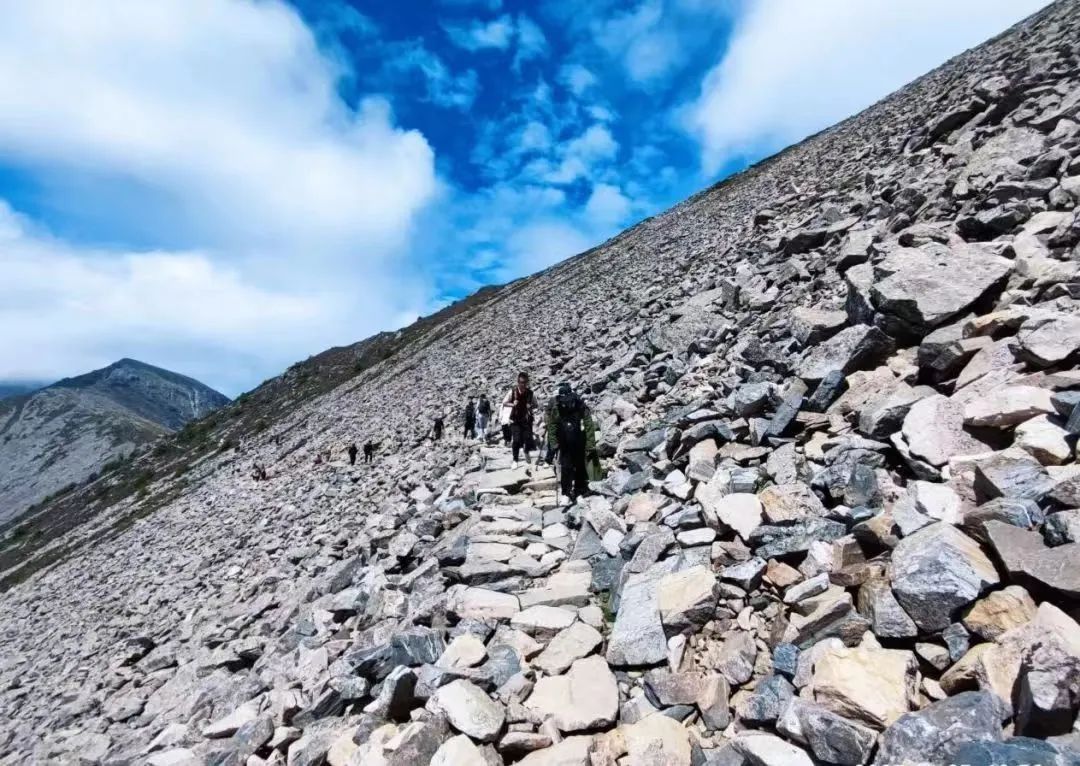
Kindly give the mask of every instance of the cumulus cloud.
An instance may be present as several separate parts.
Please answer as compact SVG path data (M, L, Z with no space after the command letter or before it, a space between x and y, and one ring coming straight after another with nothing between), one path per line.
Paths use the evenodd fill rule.
M972 47L1047 4L1045 0L907 0L901 3L890 0L763 0L745 5L725 55L704 79L699 96L686 113L687 125L700 141L705 172L713 173L729 159L759 155L796 141L858 111L967 48Z
M579 97L598 82L596 75L587 68L579 64L569 64L563 66L560 71L560 80L574 95Z
M492 48L500 50L504 50L508 48L515 34L515 28L512 18L507 14L496 19L486 22L476 21L466 25L448 25L444 27L450 40L456 45L468 51L474 51Z
M443 59L419 41L392 42L380 47L385 58L384 68L389 74L391 80L396 80L395 74L420 73L427 93L424 99L440 107L467 110L473 105L479 91L479 82L476 72L470 69L455 73L446 64Z
M548 46L547 39L542 29L530 18L524 14L520 14L517 18L517 31L518 43L514 61L514 69L520 69L521 65L527 61L541 57L546 54Z
M602 183L594 186L585 206L584 215L596 225L602 227L610 227L623 223L631 211L631 201L624 195L619 187L611 184Z
M258 358L256 374L266 377L297 357L339 340L355 340L397 319L417 300L411 278L397 291L380 292L408 270L398 257L409 241L415 218L439 193L433 152L421 133L397 128L387 100L365 97L353 108L338 97L338 67L320 52L313 35L293 9L277 1L158 0L154 2L38 0L32 3L3 2L4 22L0 27L0 160L32 174L54 207L73 206L63 193L80 177L100 193L78 196L80 220L96 222L92 237L58 240L3 207L6 244L0 256L5 275L1 300L8 326L25 328L24 340L7 338L0 359L0 377L54 377L112 361L138 343L158 349L151 362L191 356L208 346ZM159 217L156 251L132 249L114 224L116 212L95 209L115 189L129 190L123 215L135 221L150 211ZM383 295L366 313L348 304ZM235 385L220 372L204 376L213 384ZM148 211L143 198L166 207ZM120 240L112 247L84 243Z
M541 174L548 183L559 184L568 184L588 175L590 171L597 163L614 159L619 147L609 128L603 124L594 124L578 136L564 143L559 149L560 159L553 165L547 160L532 164L532 172Z
M597 43L610 54L620 58L630 78L638 84L649 85L666 75L683 61L685 47L671 22L666 22L664 3L660 0L645 0L633 9L593 23L593 33Z

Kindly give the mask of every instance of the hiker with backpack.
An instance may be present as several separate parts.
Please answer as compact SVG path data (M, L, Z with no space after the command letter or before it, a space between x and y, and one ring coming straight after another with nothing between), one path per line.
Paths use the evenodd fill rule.
M589 463L598 464L595 438L596 426L590 411L586 404L572 389L568 381L560 384L546 411L547 463L553 463L558 455L561 489L572 505L579 497L589 493Z
M476 405L474 399L470 396L464 414L464 439L475 438L476 410Z
M481 394L476 408L476 433L481 440L486 440L487 429L492 410L490 402L485 394Z
M512 438L510 419L512 410L512 406L504 402L500 407L499 420L500 429L501 433L501 437L505 447L510 447Z
M439 441L442 437L444 426L444 417L440 414L435 417L434 420L432 430L432 441Z
M349 459L350 465L355 465L358 449L355 442L350 442L347 448L348 457Z
M526 463L529 459L529 453L533 446L533 426L535 407L535 396L529 385L529 377L527 373L520 372L515 385L504 398L503 405L510 408L509 419L513 464L517 466L520 453L524 448Z
M364 462L367 463L371 462L375 449L374 443L369 440L364 443L363 448L364 458Z

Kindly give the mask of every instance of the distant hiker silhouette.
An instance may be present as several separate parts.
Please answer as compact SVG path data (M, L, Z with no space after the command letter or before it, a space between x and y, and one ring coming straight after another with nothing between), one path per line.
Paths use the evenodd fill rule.
M434 418L432 430L432 437L433 441L438 441L442 438L444 427L444 417L440 415Z
M464 439L475 438L476 411L476 407L474 399L470 397L466 406L464 414Z
M363 446L364 462L367 463L371 462L375 449L375 445L370 441L366 441Z
M347 451L350 463L350 465L355 465L358 450L354 441L348 445Z

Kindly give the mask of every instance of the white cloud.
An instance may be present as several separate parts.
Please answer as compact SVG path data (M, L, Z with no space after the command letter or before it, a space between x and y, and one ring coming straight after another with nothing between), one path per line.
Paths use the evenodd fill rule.
M547 52L548 44L546 36L540 27L525 14L520 14L517 18L517 28L518 44L514 62L515 68L519 68L525 62L529 60L542 57Z
M284 364L336 341L352 341L401 318L417 300L418 289L400 256L410 239L415 218L439 193L433 152L421 133L396 128L388 101L367 97L352 109L337 95L338 68L319 51L312 33L289 6L268 0L156 0L152 3L100 0L90 5L76 0L0 1L0 161L33 173L48 198L84 209L83 219L116 221L117 210L95 212L111 188L135 188L121 214L135 221L146 214L141 197L170 201L157 233L160 251L81 246L74 232L62 243L4 211L9 240L0 257L5 276L0 299L8 325L27 329L24 339L7 338L0 359L0 378L29 365L34 376L69 375L112 360L134 346L157 349L152 362L190 356L210 346L252 360L248 378L276 374ZM98 192L67 200L68 181L83 178ZM95 240L123 240L122 232L91 231ZM222 369L207 382L232 386Z
M701 140L704 170L712 174L729 158L764 154L800 139L854 113L967 48L972 47L1047 4L1045 0L908 0L899 3L892 0L764 0L746 5L725 56L703 81L700 96L687 112L687 126Z
M569 64L563 66L560 71L559 79L574 95L579 97L598 82L596 75L587 68L579 64Z
M608 108L602 105L590 105L586 110L590 117L600 122L610 122L614 120L616 115Z
M493 50L506 51L516 42L516 48L512 65L515 71L520 71L522 65L530 60L542 57L547 51L548 44L544 31L530 18L524 14L520 14L514 19L508 14L489 21L474 21L468 24L445 24L444 28L452 43L465 50L472 52L484 50Z
M502 6L502 0L440 0L441 4L451 7L484 7L491 11L498 11Z
M166 0L133 4L119 0L103 0L90 6L73 0L44 0L32 3L6 2L0 29L0 155L11 162L59 172L84 171L126 178L167 192L179 201L178 215L198 211L192 224L212 239L242 240L245 245L306 242L344 243L363 238L384 247L399 243L417 209L431 197L435 187L432 151L420 133L395 129L387 102L368 98L353 112L335 95L333 69L320 55L309 31L292 11L273 3Z
M549 129L543 123L535 121L529 121L521 131L518 142L518 149L523 152L547 150L552 144L552 139Z
M510 16L505 15L488 22L481 22L477 21L464 26L448 25L444 27L451 41L457 46L469 51L488 49L507 50L515 34L515 28L514 23Z
M636 8L593 24L592 31L598 45L612 55L620 59L629 77L638 85L651 86L682 63L685 46L672 26L675 21L666 19L663 0L643 0Z
M426 100L440 107L468 110L473 104L479 91L479 82L475 70L465 70L455 75L441 58L418 41L411 41L402 43L392 43L384 46L387 57L383 65L392 72L419 72L424 79L426 90Z
M618 151L618 144L607 126L602 124L594 124L577 137L565 143L561 148L561 160L553 167L549 167L542 172L547 182L557 184L568 184L589 174L590 169L598 163L614 159ZM543 165L536 165L535 168L543 168Z
M622 192L619 187L611 184L602 183L594 186L585 207L584 214L591 222L600 227L613 227L625 222L631 211L631 202Z
M512 278L544 269L585 250L597 243L598 239L587 230L564 220L550 219L534 219L512 231L506 243L507 257L504 278Z

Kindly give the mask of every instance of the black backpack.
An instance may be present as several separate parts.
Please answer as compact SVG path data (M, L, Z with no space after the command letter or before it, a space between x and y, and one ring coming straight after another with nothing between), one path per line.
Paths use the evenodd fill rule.
M558 415L557 438L560 446L566 448L577 448L583 444L584 438L582 424L585 406L581 399L574 393L556 395L555 406Z
M478 413L485 416L490 415L491 411L491 406L489 400L485 399L481 399L478 405Z

